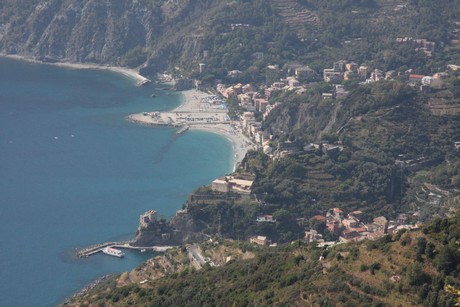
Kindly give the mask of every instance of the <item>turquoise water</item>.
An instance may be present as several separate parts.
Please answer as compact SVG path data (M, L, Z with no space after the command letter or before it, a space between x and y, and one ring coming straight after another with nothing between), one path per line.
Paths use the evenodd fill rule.
M124 121L126 115L147 110L160 110L171 109L179 104L179 94L151 99L151 93L165 94L152 86L136 87L134 81L110 72L90 70L73 70L0 58L0 302L0 306L50 306L58 304L67 296L101 275L129 270L137 266L150 255L130 251L123 260L101 254L85 259L76 259L73 252L74 248L111 240L132 238L137 227L139 214L151 209L159 211L162 216L169 217L182 206L188 194L194 189L231 170L231 146L225 138L206 132L190 131L176 138L173 128L153 128L140 126Z

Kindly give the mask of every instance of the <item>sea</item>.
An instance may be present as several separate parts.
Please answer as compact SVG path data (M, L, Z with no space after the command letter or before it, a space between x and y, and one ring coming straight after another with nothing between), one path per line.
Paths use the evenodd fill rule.
M155 84L137 87L135 81L117 73L101 70L78 70L1 58L0 65L0 306L56 306L69 296L101 276L132 270L154 254L150 252L127 252L124 259L99 254L81 260L75 256L75 249L107 241L133 239L139 222L139 215L150 209L158 211L161 218L168 218L181 208L193 190L232 170L232 146L225 138L209 132L191 131L176 136L174 128L145 127L124 120L127 115L140 112L169 110L179 105L184 97L178 93L161 89Z

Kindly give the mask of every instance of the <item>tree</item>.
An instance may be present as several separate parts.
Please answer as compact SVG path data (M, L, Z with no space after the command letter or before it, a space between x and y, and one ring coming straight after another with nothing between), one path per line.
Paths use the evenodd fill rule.
M406 274L407 281L410 286L417 286L422 285L426 283L429 283L431 279L429 275L424 272L423 269L422 265L418 262L411 264L408 268Z
M438 270L439 271L447 275L447 274L451 274L456 268L460 260L459 252L454 248L448 245L444 245L440 250L434 261L435 264Z

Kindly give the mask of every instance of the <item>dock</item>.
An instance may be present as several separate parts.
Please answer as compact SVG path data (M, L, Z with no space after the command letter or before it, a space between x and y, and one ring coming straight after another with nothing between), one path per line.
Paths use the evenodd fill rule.
M102 251L104 248L109 247L121 249L139 250L149 250L159 252L164 252L169 249L174 248L173 246L152 246L140 247L131 245L135 241L124 241L122 242L107 242L90 246L82 249L78 250L76 254L78 258L87 258Z
M190 127L187 125L184 126L177 131L176 130L176 135L179 135L184 133L189 130Z

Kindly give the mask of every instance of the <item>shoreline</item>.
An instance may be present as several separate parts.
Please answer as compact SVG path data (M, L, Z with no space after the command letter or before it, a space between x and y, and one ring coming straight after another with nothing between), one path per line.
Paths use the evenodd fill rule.
M138 85L145 84L151 82L151 80L139 74L137 70L129 68L106 65L102 64L90 63L83 63L61 62L45 62L38 60L25 56L0 53L0 57L10 59L28 62L31 63L49 65L63 68L72 69L79 69L102 70L109 71L117 73L136 81Z
M203 131L217 134L226 138L231 143L233 151L232 159L234 171L249 149L254 148L254 143L236 128L238 124L235 122L200 124L187 125L192 130ZM122 75L135 81L138 86L151 82L151 80L139 74L137 70L129 68L106 65L103 64L89 63L56 62L52 63L45 62L22 55L0 53L0 58L4 58L38 64L50 65L68 69L86 69L110 71ZM202 91L192 90L181 91L181 104L168 112L172 113L177 112L189 112L206 113L200 107L201 100L210 97L211 95ZM166 126L181 127L186 126L183 124L161 124L157 125L140 117L135 117L136 113L127 117L128 120L134 123L158 126ZM169 82L162 82L168 84L175 84L174 79ZM222 110L211 110L219 113L223 113ZM227 115L227 110L224 115Z
M254 148L254 143L244 135L240 131L238 122L221 120L228 114L227 110L213 109L208 105L202 105L202 99L210 98L211 95L205 92L194 89L179 92L181 95L181 104L177 107L168 111L162 112L161 116L154 120L152 117L142 113L128 115L126 119L131 122L138 124L152 126L174 127L178 128L183 127L187 127L191 130L208 132L220 135L228 140L232 146L232 156L233 172L245 156L248 150ZM216 116L216 122L183 122L177 121L178 114L184 116L180 113L190 114L194 116Z

